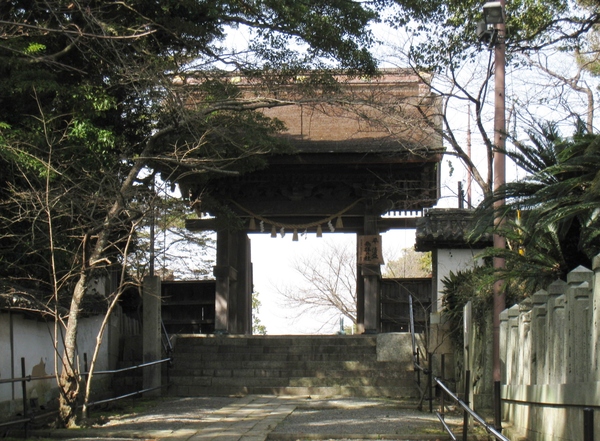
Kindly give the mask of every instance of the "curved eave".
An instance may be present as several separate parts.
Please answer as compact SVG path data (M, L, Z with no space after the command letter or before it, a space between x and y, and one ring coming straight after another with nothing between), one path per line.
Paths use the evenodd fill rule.
M491 235L487 235L475 241L469 240L469 234L472 230L475 221L473 210L465 209L429 209L423 217L418 219L416 223L416 240L415 249L422 252L431 251L438 249L483 249L492 246L493 243Z

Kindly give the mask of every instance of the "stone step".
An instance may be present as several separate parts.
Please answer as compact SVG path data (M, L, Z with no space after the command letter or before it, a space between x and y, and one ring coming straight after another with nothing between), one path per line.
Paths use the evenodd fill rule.
M230 353L206 353L202 352L192 353L190 352L184 353L176 351L176 358L178 362L198 365L208 363L238 363L238 367L242 363L272 363L275 365L285 364L292 365L314 362L323 363L350 363L367 364L376 360L376 354L283 354L252 354ZM397 363L400 365L405 363Z
M351 378L355 377L376 378L386 378L390 379L403 378L414 373L413 369L403 369L389 370L373 368L349 371L341 369L334 369L326 370L317 368L313 369L233 369L220 368L210 369L205 368L197 369L187 369L179 368L170 370L170 375L174 377L181 377L185 376L196 377L212 377L216 376L225 377L246 377L271 378L286 377L290 378L301 377L326 378Z
M305 377L289 378L289 387L330 387L334 386L357 387L374 386L378 387L391 386L403 386L406 382L408 378L406 377L392 379L385 377L371 376L373 377L327 377L323 378Z
M274 386L258 387L236 386L201 386L199 385L183 386L176 384L170 389L170 393L175 396L240 396L252 394L261 395L296 396L329 397L371 397L402 398L415 398L415 388L411 386L389 387L381 387L367 386L355 387L347 386L325 387L294 387L286 386L282 387Z
M340 345L308 346L282 346L260 345L250 346L228 345L219 346L213 345L204 346L202 345L187 346L185 341L177 343L182 348L178 351L182 354L236 354L259 355L299 354L324 355L344 355L348 356L366 354L376 354L376 346L351 346L345 347Z
M409 336L401 335L383 337L375 336L202 336L178 336L175 347L174 368L169 372L173 385L170 394L185 396L208 395L270 394L281 395L357 396L361 397L386 396L401 398L417 396Z
M185 348L193 348L199 346L216 346L220 347L235 346L246 347L259 346L282 347L289 348L299 346L303 347L310 346L342 346L348 348L355 346L366 347L376 347L377 343L376 336L369 335L343 336L234 336L227 336L205 335L198 334L188 335L185 334L177 336L177 342L181 342L185 341Z
M400 387L406 385L411 379L407 377L393 379L382 377L323 377L319 378L315 377L243 377L217 376L211 377L207 376L199 377L174 375L170 377L175 384L182 386L201 386L224 387L228 386L265 387L332 387L336 386L343 387L363 387L367 386L374 387Z
M383 370L395 370L412 369L413 364L405 361L399 361L387 362L377 361L374 356L364 360L332 360L328 361L314 360L307 360L297 361L261 359L257 360L219 359L207 360L200 357L184 357L176 354L174 366L177 369L194 369L198 368L215 369L278 369L287 370L300 369L305 370L309 369L330 370L341 369L349 371L360 371L377 368Z
M405 366L413 366L407 360L384 362L386 361L377 361L375 355L356 357L352 357L348 360L344 359L335 359L329 360L321 358L310 357L304 360L289 359L286 357L278 357L274 359L270 357L234 357L229 355L225 355L221 357L204 357L205 354L185 354L175 353L175 357L176 367L183 367L188 368L203 367L212 368L225 367L229 369L241 368L248 369L272 368L281 369L307 369L317 366L321 366L326 369L334 369L357 370L376 367L382 369L401 369Z
M183 347L180 352L182 354L196 354L200 353L207 354L242 354L255 355L300 354L323 355L343 355L350 356L353 354L359 355L364 354L376 354L376 347L370 346L360 347L362 346L352 346L348 347L328 345L324 346L292 346L288 347L282 346L220 346L203 346L199 345L192 348L187 347Z
M391 375L396 372L413 371L412 365L406 364L391 365L374 361L360 363L350 366L348 362L306 362L297 363L281 362L277 363L259 362L246 362L236 363L231 361L221 363L214 361L207 363L203 363L196 361L177 361L171 371L172 373L183 372L193 375L210 375L216 372L227 372L245 376L250 375L267 376L282 372L289 376L295 376L299 373L308 373L314 376L326 376L333 372L344 372L348 376L366 375L370 372L380 372L386 375Z

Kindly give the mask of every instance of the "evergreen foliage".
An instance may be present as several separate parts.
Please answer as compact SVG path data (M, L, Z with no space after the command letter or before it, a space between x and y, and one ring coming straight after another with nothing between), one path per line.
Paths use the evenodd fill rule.
M345 69L357 73L374 73L375 63L367 50L372 40L366 26L377 16L378 1L368 4L338 0L280 1L266 0L205 2L193 0L128 1L10 0L0 3L0 211L0 279L3 294L35 290L46 293L45 303L65 328L60 381L61 422L68 426L76 424L76 406L80 392L76 349L78 317L86 311L92 280L116 262L124 266L136 243L135 231L143 222L153 199L152 175L160 171L167 182L208 173L238 173L262 166L260 156L280 146L273 136L283 127L256 112L264 103L245 102L222 69L231 66L245 74L265 70L281 70L291 75L314 66ZM230 53L224 41L229 30L251 29L253 52ZM119 289L100 299L109 310L124 291ZM68 317L60 313L57 304L69 304Z
M503 215L507 219L506 226L499 232L507 237L510 248L502 252L507 261L507 270L510 277L517 277L524 282L530 280L532 289L544 285L559 277L563 277L570 271L580 265L590 268L592 259L600 251L598 209L600 198L598 182L600 178L597 166L600 153L598 135L586 133L582 124L571 138L562 138L554 124L543 124L538 132L530 132L530 143L515 143L515 150L507 153L517 164L529 173L524 179L508 183L480 206L482 217L479 226L489 225L489 221L493 215L493 203L497 200L506 198Z

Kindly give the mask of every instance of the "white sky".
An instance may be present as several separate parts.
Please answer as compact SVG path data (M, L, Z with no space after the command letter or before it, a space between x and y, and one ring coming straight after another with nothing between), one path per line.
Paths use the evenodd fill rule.
M255 292L259 292L259 299L262 304L258 316L262 324L266 326L268 335L285 334L310 334L314 333L333 334L339 331L339 321L321 330L324 319L317 316L303 315L296 319L297 311L286 307L284 300L277 290L278 286L301 283L301 278L293 268L294 259L303 256L317 256L323 245L327 241L350 243L354 248L356 241L356 234L324 233L322 238L317 238L315 234L301 235L297 242L293 242L291 233L286 234L284 238L279 235L275 238L271 238L270 233L250 234ZM415 230L394 230L383 234L382 241L385 260L399 256L402 249L414 246ZM351 325L346 318L345 325Z

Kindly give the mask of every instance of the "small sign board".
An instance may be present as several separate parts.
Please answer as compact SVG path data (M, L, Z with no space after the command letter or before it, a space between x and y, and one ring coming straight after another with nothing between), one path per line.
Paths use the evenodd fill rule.
M382 255L382 244L381 235L358 235L358 263L362 265L381 265L385 263Z

